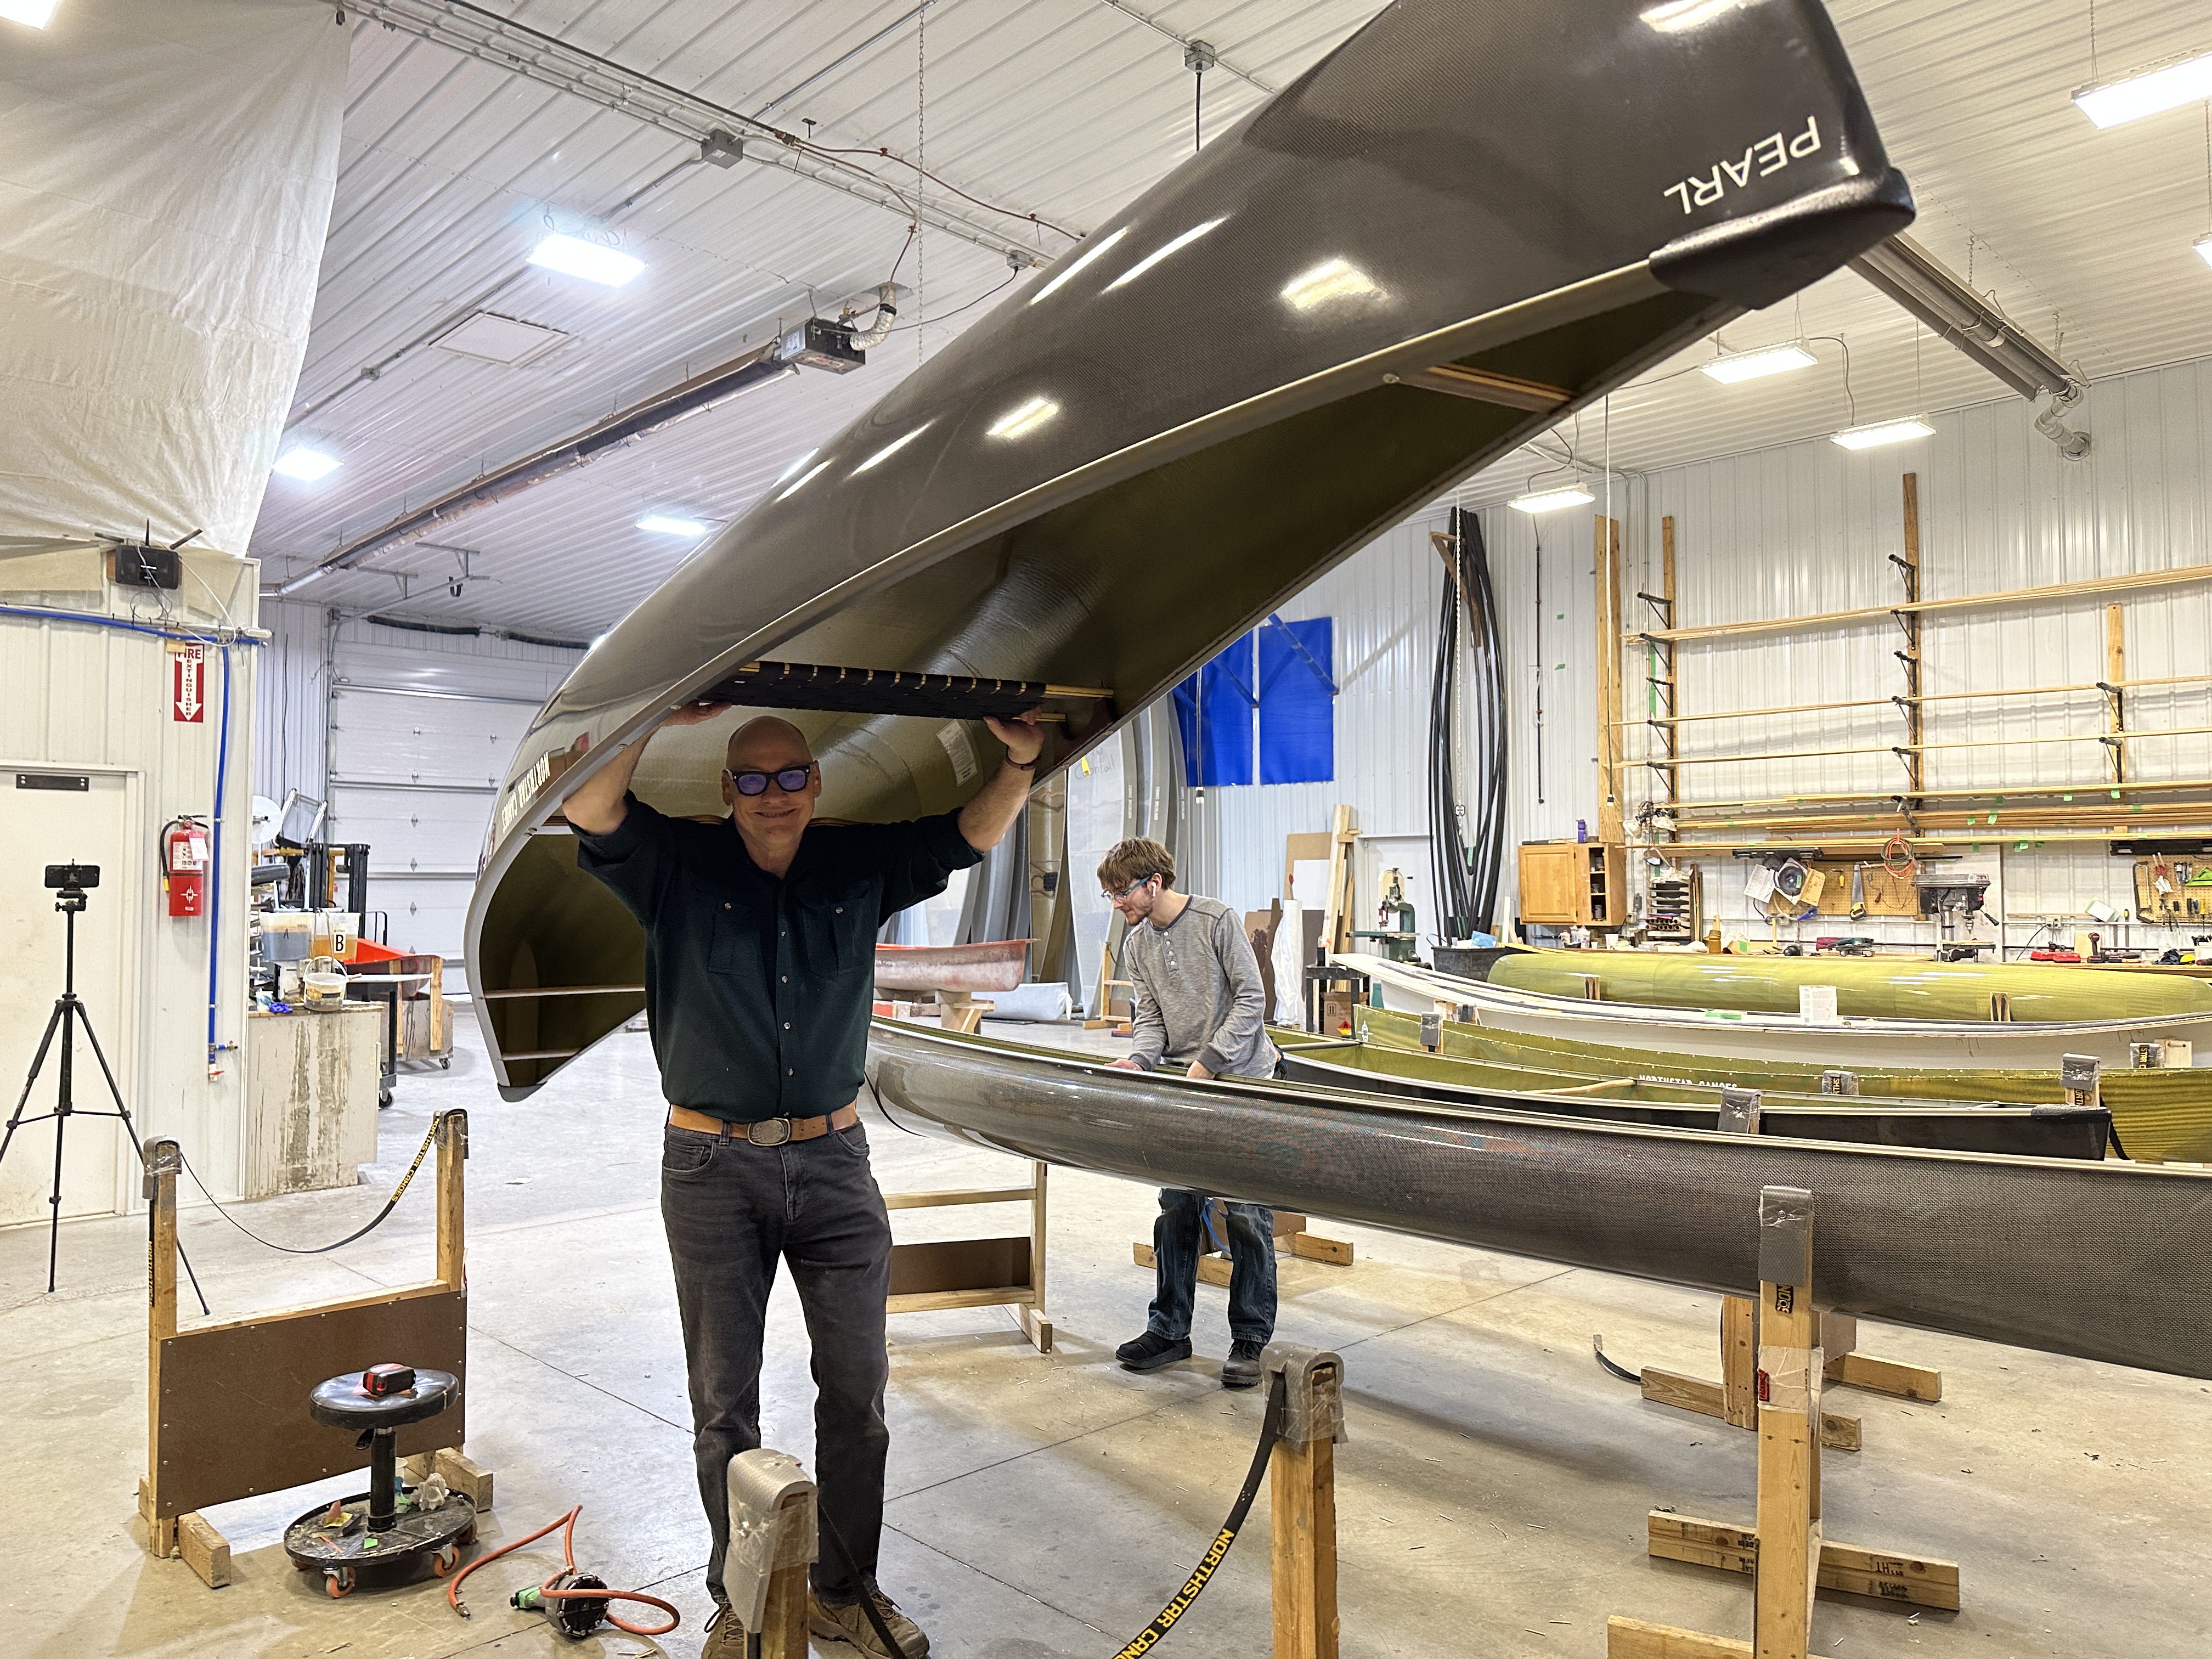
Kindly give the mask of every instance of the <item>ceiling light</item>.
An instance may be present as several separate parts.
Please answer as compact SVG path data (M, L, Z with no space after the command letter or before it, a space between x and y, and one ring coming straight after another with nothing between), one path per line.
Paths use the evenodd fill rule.
M1590 504L1595 499L1590 493L1576 486L1567 487L1522 495L1508 502L1509 507L1530 514L1539 514L1570 507Z
M280 455L272 466L272 471L284 477L303 482L313 482L324 477L342 465L336 459L305 446L295 446Z
M650 532L690 538L696 538L706 533L708 526L696 520L659 514L649 514L636 521L635 527Z
M787 499L802 489L830 464L825 458L799 476L797 479L776 495L775 500L781 501Z
M1341 258L1333 258L1297 276L1281 289L1281 296L1295 308L1304 312L1339 298L1381 298L1384 291L1364 272Z
M1832 441L1848 449L1857 450L1922 438L1933 435L1934 428L1918 418L1908 418L1850 428L1832 434Z
M1105 291L1111 291L1135 280L1168 257L1206 234L1225 221L1225 215L1203 222L1187 230L1155 250L1106 286Z
M556 233L543 239L527 258L530 264L612 287L625 285L645 270L643 262L609 246Z
M1639 14L1640 20L1656 30L1668 33L1694 28L1737 7L1741 0L1668 0L1663 3L1650 7Z
M1698 366L1703 373L1713 380L1724 384L1734 384L1812 366L1818 361L1811 353L1796 343L1765 349L1726 353Z
M933 422L926 421L876 452L853 469L853 477L871 470L890 458L920 435Z
M1059 404L1041 397L1033 397L1004 416L987 429L988 435L997 438L1012 439L1024 436L1050 420L1060 410Z
M1048 297L1117 243L1126 233L1126 227L1115 230L1066 263L1032 295L1027 303L1033 305Z
M2194 249L2209 264L2212 264L2212 234L2209 234L2192 244Z
M2082 89L2073 94L2073 100L2099 129L2106 129L2185 105L2201 102L2212 97L2212 52L2205 52L2139 70L2120 81Z
M58 6L58 0L0 0L0 19L5 19L42 29L46 27Z

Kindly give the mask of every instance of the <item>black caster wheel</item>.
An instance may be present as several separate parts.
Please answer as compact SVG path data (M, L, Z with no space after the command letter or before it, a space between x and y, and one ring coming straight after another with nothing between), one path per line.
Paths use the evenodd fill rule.
M451 1063L450 1056L441 1057L438 1063L441 1070L449 1070Z

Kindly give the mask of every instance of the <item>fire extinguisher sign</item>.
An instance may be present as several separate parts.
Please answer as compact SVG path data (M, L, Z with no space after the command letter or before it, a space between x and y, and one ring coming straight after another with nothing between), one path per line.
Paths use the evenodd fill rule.
M196 644L172 645L172 718L174 722L203 723L205 709L205 659L204 647Z

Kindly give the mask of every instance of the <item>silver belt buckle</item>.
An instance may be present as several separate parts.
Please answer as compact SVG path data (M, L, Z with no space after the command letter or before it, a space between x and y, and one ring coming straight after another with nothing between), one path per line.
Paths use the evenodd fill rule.
M746 1137L752 1146L772 1147L787 1143L792 1138L791 1120L787 1117L778 1117L747 1125Z

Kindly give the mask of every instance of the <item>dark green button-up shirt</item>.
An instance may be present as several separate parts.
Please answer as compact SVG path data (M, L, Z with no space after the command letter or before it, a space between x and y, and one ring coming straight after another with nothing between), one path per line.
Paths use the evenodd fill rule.
M646 1003L653 1046L667 1101L737 1121L824 1115L854 1100L860 1089L873 988L873 950L877 932L895 913L943 891L951 873L981 860L958 830L957 812L896 824L810 825L787 875L779 880L755 865L732 823L672 819L629 797L626 820L609 835L580 836L579 866L611 887L646 929Z

